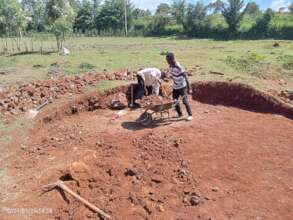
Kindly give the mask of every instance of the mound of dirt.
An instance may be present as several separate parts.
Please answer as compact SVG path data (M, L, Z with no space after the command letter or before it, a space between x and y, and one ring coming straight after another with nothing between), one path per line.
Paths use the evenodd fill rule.
M126 108L128 105L128 101L127 97L125 93L120 92L109 96L107 99L107 106L111 109L116 110L120 110Z
M191 214L192 208L204 203L205 199L197 189L197 182L189 170L188 162L184 160L179 147L184 143L184 139L164 134L155 134L150 132L140 137L132 137L130 141L136 151L131 164L126 164L118 158L120 149L118 143L109 139L102 139L96 145L96 150L95 154L88 155L78 161L72 163L60 178L70 177L66 184L86 198L96 198L90 200L101 207L115 219L160 219L165 218L170 219L178 215L175 210L179 208ZM64 203L60 204L59 208L55 215L55 219L65 220L70 218L73 213L76 220L98 218L96 214L80 205L77 207L70 197L70 204Z
M35 108L45 102L49 98L57 99L65 95L80 94L82 93L85 86L93 84L97 84L103 80L135 80L136 73L135 71L131 72L129 70L116 72L109 74L105 73L93 74L89 74L81 76L65 77L64 76L54 79L39 81L31 83L23 84L19 84L13 85L9 87L2 91L0 89L0 113L7 115L17 115L25 112L29 109ZM161 92L161 94L166 95L170 95L170 90L169 92L168 86L164 85L165 90L164 88ZM161 70L167 73L166 81L170 81L170 75L167 70ZM191 74L196 70L192 69L187 73L191 76ZM130 90L126 93L129 101L130 99ZM53 65L59 65L58 63Z
M288 102L292 102L293 100L293 90L284 90L280 92L279 96L284 99Z
M42 112L41 112L39 116L39 120L37 120L37 123L47 123L56 120L61 120L64 115L70 116L76 114L87 111L94 111L98 109L104 109L111 108L110 104L113 99L116 99L118 94L120 94L120 99L122 94L127 94L128 90L129 90L129 86L120 86L105 92L106 93L93 92L88 94L82 95L74 100L66 104L61 107L51 107L50 109L46 109ZM125 100L127 96L125 98L124 95L123 104L125 105L127 100Z
M85 86L98 83L103 80L133 80L134 73L124 72L109 74L90 74L82 76L68 77L47 80L31 83L19 85L13 85L1 92L0 103L0 112L4 114L11 114L16 115L26 111L31 108L34 108L43 103L49 98L57 99L62 96L72 94L81 94Z
M249 110L265 113L271 113L283 115L293 120L293 108L291 105L284 103L280 100L272 96L261 91L259 91L252 87L251 86L239 83L221 82L212 82L197 82L192 85L193 95L193 99L206 103L215 104L220 104L230 106L234 106Z
M152 95L150 96L146 96L141 99L136 101L142 108L148 107L149 106L160 105L172 102L172 99L163 97L162 96Z

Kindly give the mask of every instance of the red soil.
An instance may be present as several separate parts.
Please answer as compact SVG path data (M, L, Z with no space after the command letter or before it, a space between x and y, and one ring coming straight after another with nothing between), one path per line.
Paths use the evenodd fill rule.
M192 85L193 93L193 98L200 101L205 103L216 104L220 104L230 106L235 106L254 111L265 113L269 113L280 114L293 119L293 106L285 103L273 96L263 92L257 90L250 86L243 84L239 83L221 82L197 82Z
M191 101L194 117L192 123L172 118L163 120L159 119L149 128L140 127L135 121L142 111L125 110L125 115L115 118L117 112L106 109L105 104L107 97L94 93L80 98L61 107L49 108L41 114L25 140L20 143L17 138L14 146L22 147L2 165L10 171L9 175L14 177L13 184L5 188L9 193L17 192L16 196L2 203L1 207L22 208L40 208L45 207L52 209L52 213L30 215L28 219L39 220L55 219L70 220L102 219L69 195L56 190L42 194L41 187L61 179L76 192L109 214L115 219L182 219L186 220L231 219L243 220L250 219L289 220L293 219L293 150L293 125L291 119L278 115L257 113L258 105L254 101L248 105L254 112L221 105L212 105ZM214 89L209 93L201 86L195 87L204 101L214 93L214 103L218 103L228 96L227 92L213 93ZM9 214L4 208L0 213L0 220L26 219L22 214ZM237 102L233 98L229 105L243 105L251 88L245 88L237 100L245 100ZM107 96L119 91L127 92L127 86L107 92ZM255 93L253 100L263 101L263 94ZM269 103L260 108L268 110ZM228 105L226 100L223 104Z

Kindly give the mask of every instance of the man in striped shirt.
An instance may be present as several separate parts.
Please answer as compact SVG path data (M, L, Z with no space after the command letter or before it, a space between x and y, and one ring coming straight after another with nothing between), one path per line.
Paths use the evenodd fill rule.
M168 53L166 57L166 59L170 67L171 72L173 81L173 99L178 100L181 96L183 99L183 104L185 105L188 115L187 120L190 121L193 119L190 104L189 106L188 96L190 89L188 78L185 70L180 64L180 63L175 60L175 55L172 53ZM182 112L180 107L180 103L179 102L176 106L176 110L179 118L182 117Z

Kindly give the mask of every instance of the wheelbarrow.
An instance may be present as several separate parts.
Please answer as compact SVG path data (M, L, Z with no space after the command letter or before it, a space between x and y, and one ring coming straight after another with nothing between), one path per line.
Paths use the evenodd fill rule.
M140 116L137 120L138 123L145 127L150 125L153 121L153 115L156 114L160 113L162 118L164 113L167 113L169 119L169 110L173 109L177 105L178 105L181 99L179 99L171 102L159 105L151 105L146 107L145 110Z

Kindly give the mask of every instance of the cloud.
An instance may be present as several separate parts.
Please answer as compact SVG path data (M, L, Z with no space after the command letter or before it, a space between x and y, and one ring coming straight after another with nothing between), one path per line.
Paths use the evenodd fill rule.
M274 10L274 11L278 11L280 8L285 7L285 8L288 7L289 3L288 1L282 0L273 0L270 6L270 8Z
M155 10L159 4L164 3L171 3L171 0L132 0L131 2L137 7L143 9L150 9L151 11L155 11Z
M162 3L166 3L171 4L172 2L172 0L131 0L132 3L137 7L143 9L148 9L152 11L153 12L155 11L158 5ZM200 0L198 1L202 1L207 4L211 2L217 1L215 0ZM189 3L193 3L193 4L198 0L188 0L185 2Z

